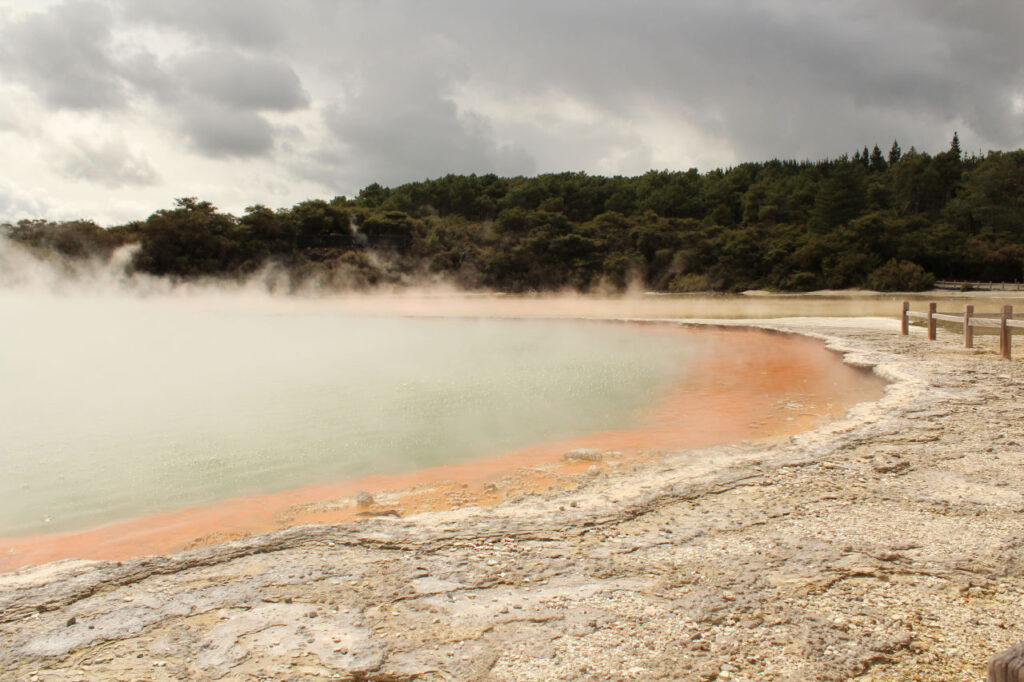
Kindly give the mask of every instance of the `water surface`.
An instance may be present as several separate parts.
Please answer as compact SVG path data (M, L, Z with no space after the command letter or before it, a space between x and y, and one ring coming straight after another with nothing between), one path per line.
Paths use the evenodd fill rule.
M327 306L298 306L299 312L180 298L137 299L119 296L48 296L11 291L0 293L0 468L0 537L63 531L244 495L375 474L390 474L463 461L602 430L632 428L644 411L701 359L700 337L660 334L621 325L576 322L372 317L344 314Z

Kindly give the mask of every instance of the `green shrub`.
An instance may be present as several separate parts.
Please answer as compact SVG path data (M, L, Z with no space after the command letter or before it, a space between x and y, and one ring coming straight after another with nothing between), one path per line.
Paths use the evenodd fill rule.
M707 275L694 273L676 275L669 284L668 289L671 293L680 293L703 292L709 291L713 289L710 279Z
M928 273L918 264L908 261L893 258L883 265L874 270L868 277L866 283L868 288L879 291L920 291L929 289L933 286L935 278L932 274Z

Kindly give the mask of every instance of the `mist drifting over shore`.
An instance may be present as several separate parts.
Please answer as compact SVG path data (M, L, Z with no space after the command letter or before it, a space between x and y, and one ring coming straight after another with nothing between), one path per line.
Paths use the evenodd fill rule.
M489 455L550 440L608 428L628 427L663 388L684 374L687 359L700 345L620 326L574 323L399 318L344 309L328 298L274 296L257 284L200 282L177 285L161 278L123 273L128 251L117 252L110 260L63 264L41 259L13 244L0 245L0 374L5 378L0 393L0 462L9 475L0 487L1 535L82 527L119 518L319 481L401 471ZM415 304L428 308L430 297L420 297Z

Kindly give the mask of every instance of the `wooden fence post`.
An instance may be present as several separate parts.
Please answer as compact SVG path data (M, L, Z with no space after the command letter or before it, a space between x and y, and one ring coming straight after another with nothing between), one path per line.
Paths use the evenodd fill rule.
M973 348L973 328L971 325L971 317L974 311L974 306L970 304L965 305L963 327L963 331L965 348Z
M934 317L936 311L937 305L934 301L929 304L927 319L928 331L928 340L936 340L936 326L937 322Z
M909 301L904 301L902 305L901 330L901 334L905 336L909 335L909 309L910 305Z
M990 659L988 666L988 682L1024 682L1024 641Z
M1012 305L1003 305L1001 316L1000 337L1000 350L1001 356L1005 359L1011 359L1011 328L1006 324L1008 319L1012 319L1013 315L1013 309Z

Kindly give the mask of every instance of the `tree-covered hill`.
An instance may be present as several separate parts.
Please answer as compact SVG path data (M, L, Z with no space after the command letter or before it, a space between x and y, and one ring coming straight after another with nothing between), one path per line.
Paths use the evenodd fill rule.
M107 257L120 245L138 243L130 268L182 280L206 276L245 278L271 262L287 271L291 287L309 283L344 289L445 280L466 288L515 292L560 290L615 291L637 280L648 289L674 292L760 288L801 291L824 288L864 287L883 290L928 288L935 278L1021 281L1024 267L1024 150L965 157L955 134L949 149L933 156L893 144L886 154L878 146L832 160L747 162L724 171L652 171L637 177L604 177L573 173L507 178L490 175L450 176L388 188L372 183L354 199L311 200L277 211L257 204L238 217L220 212L208 202L187 198L140 221L104 229L90 222L23 221L2 227L7 236L37 251L68 258Z

